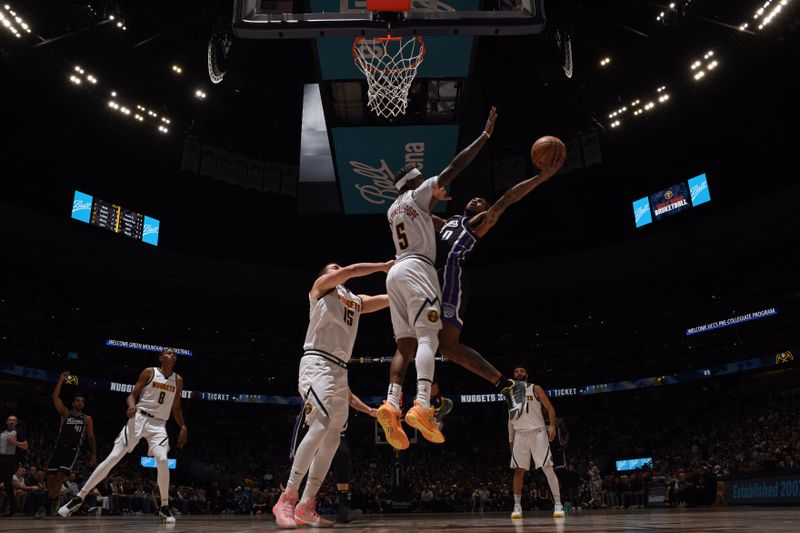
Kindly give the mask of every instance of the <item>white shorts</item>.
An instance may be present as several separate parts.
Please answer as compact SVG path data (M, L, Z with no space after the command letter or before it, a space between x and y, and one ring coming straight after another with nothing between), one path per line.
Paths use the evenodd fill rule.
M146 439L148 444L148 455L153 456L157 450L159 453L163 450L165 458L169 448L169 440L166 429L166 421L164 420L149 417L143 414L137 409L135 416L129 419L127 424L123 428L116 440L115 444L122 443L127 453L132 452L142 438Z
M436 271L431 264L423 260L412 257L401 261L393 266L387 274L386 283L390 306L390 312L395 338L417 337L417 329L425 328L437 330L441 329L441 291Z
M299 370L298 390L305 403L306 424L310 426L317 419L321 420L324 425L329 425L337 431L341 431L346 424L349 411L349 393L347 377L347 369L316 355L306 355L301 358Z
M526 470L530 470L531 458L533 458L534 464L534 469L543 467L548 464L552 466L552 460L548 438L548 434L545 428L531 430L515 431L510 467L515 469L520 468Z

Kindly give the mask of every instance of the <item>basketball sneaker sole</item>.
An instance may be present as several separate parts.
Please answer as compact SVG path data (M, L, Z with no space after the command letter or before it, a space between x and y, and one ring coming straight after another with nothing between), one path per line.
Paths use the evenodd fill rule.
M410 426L415 428L420 431L425 439L433 443L440 444L444 442L445 438L435 425L431 426L427 424L424 418L419 413L415 407L413 407L405 414L405 422Z
M381 406L377 411L376 417L384 432L387 441L393 448L400 450L406 450L409 446L409 442L407 437L400 424L399 417L394 416L390 409Z

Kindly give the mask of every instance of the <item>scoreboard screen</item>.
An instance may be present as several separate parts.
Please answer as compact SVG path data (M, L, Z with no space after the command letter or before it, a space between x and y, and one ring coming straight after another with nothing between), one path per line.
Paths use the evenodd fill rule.
M158 220L107 201L96 198L79 191L75 191L73 202L72 218L138 240L154 245L158 244L158 233L160 225Z
M707 179L705 174L701 174L684 182L679 183L656 193L639 199L633 202L634 220L637 228L651 223L708 202L711 200L709 192Z

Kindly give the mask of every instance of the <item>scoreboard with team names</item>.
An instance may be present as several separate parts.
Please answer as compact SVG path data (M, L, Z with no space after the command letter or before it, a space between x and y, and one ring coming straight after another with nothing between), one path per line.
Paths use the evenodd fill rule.
M73 201L72 218L152 245L157 246L160 226L160 221L137 212L107 201L99 199L79 191L75 191Z

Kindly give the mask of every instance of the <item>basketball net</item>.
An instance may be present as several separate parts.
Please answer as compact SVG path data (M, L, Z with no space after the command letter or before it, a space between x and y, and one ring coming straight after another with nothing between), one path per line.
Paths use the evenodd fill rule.
M408 93L417 71L425 56L425 47L423 39L419 36L404 40L400 37L393 37L389 34L386 38L365 39L361 37L356 38L352 49L355 65L365 75L368 86L368 107L379 116L390 118L406 113Z

